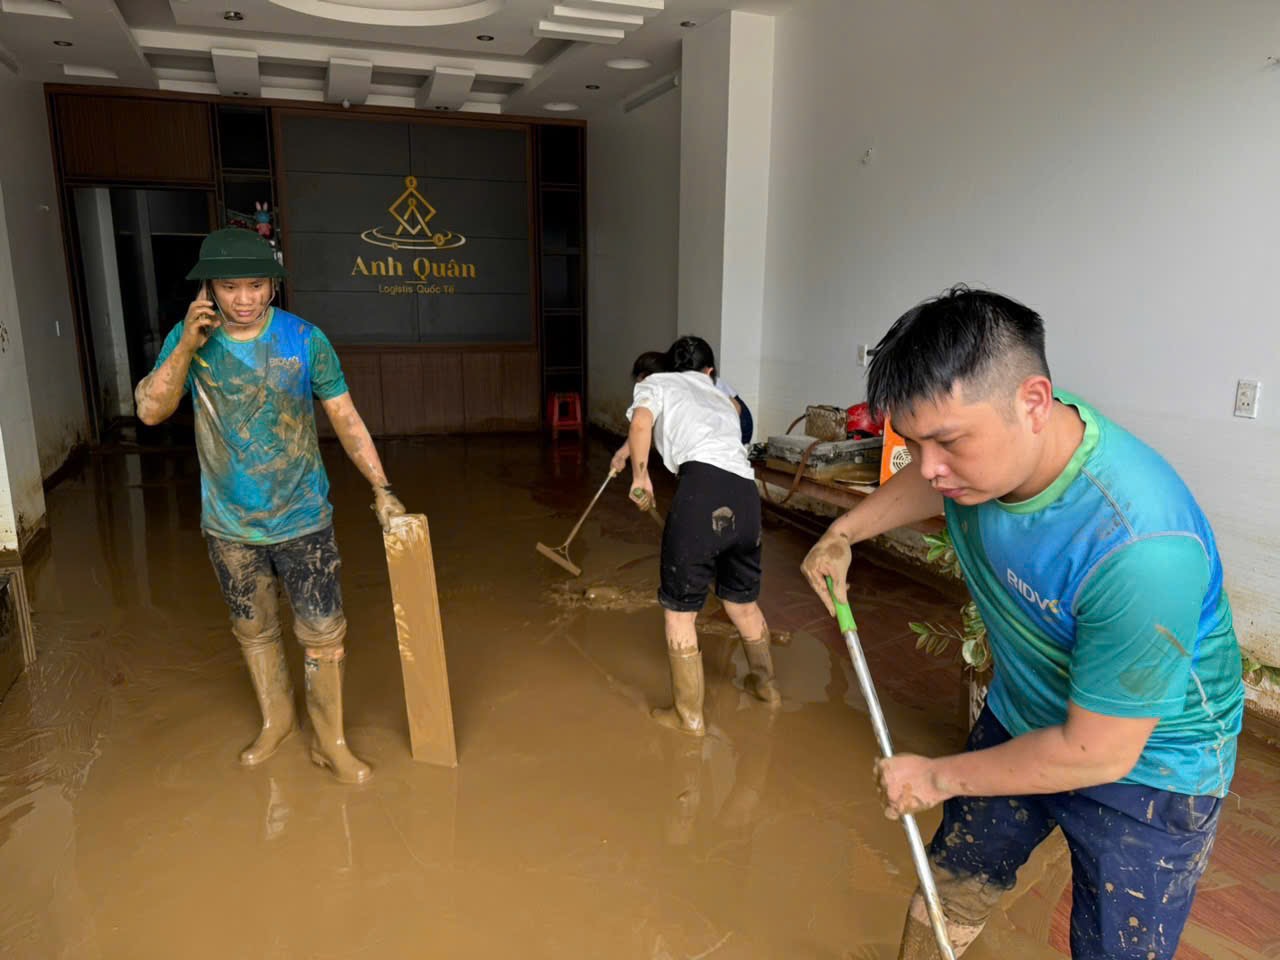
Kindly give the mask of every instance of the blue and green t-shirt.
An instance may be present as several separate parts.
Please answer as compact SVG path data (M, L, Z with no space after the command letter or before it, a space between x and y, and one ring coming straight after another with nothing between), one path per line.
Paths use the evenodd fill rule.
M1057 398L1077 410L1085 425L1084 439L1060 477L1038 496L1019 504L993 501L976 506L946 505L947 524L971 591L987 626L996 667L988 701L997 719L1015 736L1066 721L1068 702L1107 716L1160 720L1134 768L1124 780L1182 794L1225 796L1233 773L1243 710L1241 660L1214 535L1206 518L1180 477L1155 451L1078 399L1062 393Z
M184 389L193 393L196 441L201 468L202 528L216 537L239 542L265 544L279 543L323 529L333 522L328 480L318 448L313 396L323 401L345 394L348 390L334 347L317 327L288 312L271 308L266 324L254 339L239 342L220 327L193 358ZM182 336L181 322L168 334L156 363L157 368L169 357Z

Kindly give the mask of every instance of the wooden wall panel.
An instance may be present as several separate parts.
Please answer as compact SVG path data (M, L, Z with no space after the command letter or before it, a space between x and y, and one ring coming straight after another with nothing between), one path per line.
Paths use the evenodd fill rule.
M347 349L337 348L353 401L373 436L403 436L460 433L519 432L537 430L541 426L539 356L536 350L453 350L407 351L399 347ZM335 435L321 408L317 405L318 435L329 439Z
M504 426L503 405L503 361L501 353L477 352L463 355L463 386L465 429L469 433L493 432L502 430Z
M384 421L383 395L381 377L381 357L376 353L356 353L345 355L339 350L340 359L353 401L371 433L375 435L387 434Z
M111 98L94 96L59 96L56 100L55 116L61 144L61 154L65 175L72 177L96 177L115 178L116 169Z
M534 351L508 352L502 356L503 370L503 417L506 429L520 429L537 428L541 423L540 407L541 383L538 352Z
M113 105L116 157L120 179L201 182L213 183L214 175L209 106L197 102L131 101L118 100Z
M422 378L427 418L426 433L460 433L466 430L463 390L462 354L458 353L433 353L422 353Z
M422 355L418 353L396 353L388 352L380 355L380 372L384 431L388 435L415 435L427 433L428 412L426 408L422 370Z
M61 146L64 173L67 177L152 182L214 183L214 160L210 124L210 109L207 103L59 94L55 100L55 114Z

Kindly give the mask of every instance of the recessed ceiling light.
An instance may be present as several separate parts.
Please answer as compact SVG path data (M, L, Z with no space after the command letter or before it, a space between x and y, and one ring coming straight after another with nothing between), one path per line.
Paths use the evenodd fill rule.
M639 70L646 69L652 66L652 62L638 58L618 58L606 61L606 66L612 69L621 70Z
M492 42L495 38L491 35L483 34L481 35L477 35L476 39L483 42Z
M680 21L680 26L684 28L692 28L698 26L697 21L691 20Z
M586 85L585 89L594 91L600 89L600 85L592 83Z
M244 15L239 11L233 10L229 10L223 13L223 20L234 22L239 22L244 20Z
M71 47L74 45L73 42L64 40L56 40L52 42L55 46L64 47Z
M549 102L544 105L544 109L553 112L571 112L579 109L579 105L571 102Z

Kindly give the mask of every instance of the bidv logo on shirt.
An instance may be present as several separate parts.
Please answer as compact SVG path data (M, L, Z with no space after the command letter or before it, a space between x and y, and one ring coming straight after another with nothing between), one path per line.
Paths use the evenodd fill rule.
M1055 616L1061 616L1060 600L1041 597L1038 591L1015 574L1013 570L1007 569L1007 583L1027 601L1036 605L1043 612L1050 613Z

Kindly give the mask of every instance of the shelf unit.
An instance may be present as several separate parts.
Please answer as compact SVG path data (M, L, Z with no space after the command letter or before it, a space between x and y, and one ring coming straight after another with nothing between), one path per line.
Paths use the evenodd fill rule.
M219 104L215 111L217 176L218 226L228 226L232 212L253 222L257 202L266 202L272 214L274 227L273 238L279 248L279 222L274 174L270 111L266 107L234 104ZM285 288L281 286L279 303L284 306Z
M585 234L585 128L578 125L538 125L536 129L535 159L539 329L542 351L542 386L543 408L550 393L575 392L582 396L585 411L587 403L587 336Z

